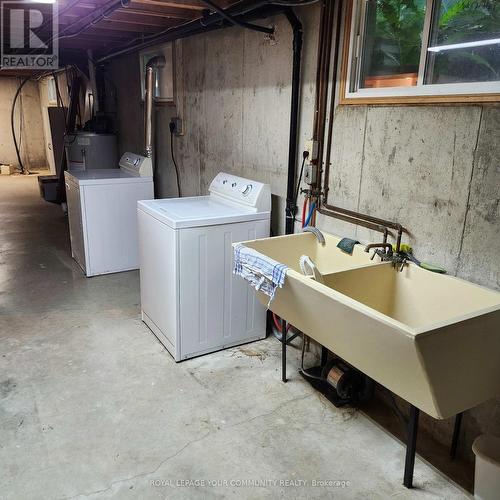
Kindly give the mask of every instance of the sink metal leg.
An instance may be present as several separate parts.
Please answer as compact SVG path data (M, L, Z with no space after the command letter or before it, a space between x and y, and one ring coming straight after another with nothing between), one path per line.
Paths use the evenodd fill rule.
M286 373L286 357L287 335L287 324L286 322L283 318L281 322L282 332L281 338L282 346L282 380L285 384L287 380Z
M403 485L408 488L413 488L413 477L415 460L418 425L419 416L420 410L412 405L410 406L410 416L408 424L407 437L406 457L405 461L404 480Z
M450 449L450 456L452 460L456 457L457 448L460 435L461 425L463 416L463 412L456 414L455 419L454 428L451 446Z
M326 347L322 346L321 349L321 366L323 369L326 365L328 360L328 350Z

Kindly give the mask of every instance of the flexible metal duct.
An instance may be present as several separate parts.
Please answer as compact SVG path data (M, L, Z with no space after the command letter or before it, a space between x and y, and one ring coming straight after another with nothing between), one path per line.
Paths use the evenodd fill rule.
M165 66L166 62L164 56L161 55L150 58L146 65L145 88L144 120L145 142L145 156L152 159L153 149L153 119L152 114L153 100L153 96L154 74L156 70Z

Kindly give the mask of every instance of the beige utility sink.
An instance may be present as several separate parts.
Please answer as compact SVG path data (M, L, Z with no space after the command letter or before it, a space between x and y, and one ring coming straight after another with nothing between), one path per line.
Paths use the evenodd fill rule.
M364 251L364 246L359 244L355 245L352 255L343 252L337 246L341 238L327 233L322 233L325 238L325 245L321 245L312 233L301 233L291 235L274 237L244 242L244 245L255 249L261 253L270 257L286 265L292 270L302 276L298 259L303 255L307 255L314 261L321 273L325 275L330 273L352 269L362 266L373 265L374 261L370 260L371 255Z
M313 234L302 234L251 241L244 244L289 266L284 287L278 290L270 306L271 310L381 384L426 413L436 418L447 418L500 394L500 294L457 278L433 273L408 263L400 273L389 263L371 261L361 245L356 245L352 257L335 247L340 238L325 233L326 245L321 247ZM298 262L301 255L309 255L324 276L324 285L301 274ZM268 297L259 293L261 302L267 305Z

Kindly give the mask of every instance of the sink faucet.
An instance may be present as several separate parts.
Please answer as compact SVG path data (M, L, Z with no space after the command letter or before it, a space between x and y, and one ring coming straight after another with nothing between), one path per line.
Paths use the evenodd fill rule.
M366 244L364 251L368 253L370 249L375 248L385 248L386 250L383 255L389 256L388 257L392 255L393 251L392 248L392 244L388 243L372 243L367 245ZM377 252L375 253L379 254L382 252Z
M372 254L371 259L372 261L377 254L383 261L391 260L393 255L392 244L385 242L382 243L373 243L366 245L364 251L368 253L371 248L376 248L375 252ZM384 247L384 251L380 250Z
M403 254L397 253L393 253L392 246L390 243L372 243L365 246L365 252L369 252L369 249L376 248L375 252L370 256L372 261L376 254L380 257L382 261L389 261L393 262L394 267L398 269L400 273L403 270L406 263L407 263L407 257ZM380 250L384 247L385 251Z
M321 231L315 227L311 226L307 226L301 231L305 232L309 232L315 235L319 243L324 246L325 244L325 238Z

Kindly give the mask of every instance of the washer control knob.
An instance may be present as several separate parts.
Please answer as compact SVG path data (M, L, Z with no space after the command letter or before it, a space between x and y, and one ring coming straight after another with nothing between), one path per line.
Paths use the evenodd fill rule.
M234 183L233 181L232 186L234 189L237 185L237 183L235 182Z
M248 196L252 190L253 188L252 184L247 184L246 187L245 185L241 191L243 196Z

